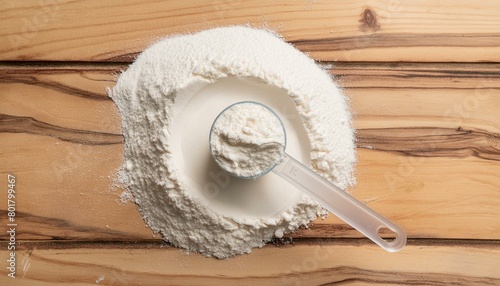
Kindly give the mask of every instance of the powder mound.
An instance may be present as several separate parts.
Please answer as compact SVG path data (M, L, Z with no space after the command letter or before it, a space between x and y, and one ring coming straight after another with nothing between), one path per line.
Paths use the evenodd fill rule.
M121 182L132 193L146 223L154 232L161 233L164 239L174 245L212 257L223 258L251 252L252 248L261 247L276 235L281 236L307 224L326 211L305 195L301 195L301 201L272 217L253 217L239 218L225 215L210 207L191 193L179 167L175 163L174 139L178 136L173 129L177 108L190 91L189 86L195 80L210 84L227 77L256 78L269 85L285 90L296 108L310 143L311 168L319 174L342 188L353 185L355 181L353 174L355 160L354 133L346 100L334 83L329 74L317 66L314 61L269 31L243 27L223 27L204 31L191 35L174 36L162 40L147 48L126 71L121 74L115 87L107 91L116 104L122 116L122 128L125 139L125 162L120 175ZM208 140L198 144L208 147Z
M238 177L249 178L258 177L268 171L280 161L283 155L286 142L285 133L281 122L272 111L260 104L252 102L242 102L231 106L226 109L218 116L213 125L210 138L211 153L218 164L225 170L231 174Z

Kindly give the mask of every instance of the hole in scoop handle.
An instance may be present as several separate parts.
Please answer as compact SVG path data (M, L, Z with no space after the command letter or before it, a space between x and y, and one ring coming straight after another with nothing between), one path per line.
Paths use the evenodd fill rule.
M389 220L368 207L323 178L310 169L286 154L284 160L273 169L273 172L292 184L300 190L307 194L328 210L356 229L384 249L390 252L396 252L402 249L406 243L406 234L403 229ZM380 237L379 230L382 228L387 228L395 233L395 239L389 241Z

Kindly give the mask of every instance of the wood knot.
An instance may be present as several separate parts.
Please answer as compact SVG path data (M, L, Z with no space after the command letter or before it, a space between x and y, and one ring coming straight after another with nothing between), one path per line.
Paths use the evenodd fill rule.
M359 21L361 23L360 28L361 31L366 32L374 32L380 29L380 26L377 21L377 16L375 12L369 8L366 8L363 12Z

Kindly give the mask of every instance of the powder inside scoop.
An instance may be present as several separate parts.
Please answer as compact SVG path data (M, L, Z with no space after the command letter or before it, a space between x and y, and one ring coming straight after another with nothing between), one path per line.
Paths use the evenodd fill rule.
M212 127L210 141L211 153L218 164L226 171L235 176L245 178L252 178L257 177L271 170L281 159L283 155L286 141L285 132L282 124L278 117L269 109L260 104L251 102L242 102L233 105L224 110L217 118Z

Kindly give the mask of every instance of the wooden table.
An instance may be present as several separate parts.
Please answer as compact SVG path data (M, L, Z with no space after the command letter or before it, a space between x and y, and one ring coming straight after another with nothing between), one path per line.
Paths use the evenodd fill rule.
M500 285L500 3L496 1L311 1L98 1L42 0L42 1L0 1L0 218L0 284L5 285L288 285ZM135 203L121 203L119 196L123 190L112 184L117 170L123 162L123 142L120 119L114 104L107 96L105 89L114 85L116 78L145 47L165 36L236 24L266 27L277 31L289 42L328 68L348 97L354 113L358 142L357 184L351 191L354 196L401 225L409 235L408 247L398 253L386 253L335 217L315 221L310 227L288 236L287 244L269 245L250 254L226 260L212 259L167 246L144 225ZM16 259L16 279L8 277L9 242L11 238L8 223L15 223ZM15 175L15 221L8 222L8 174Z

